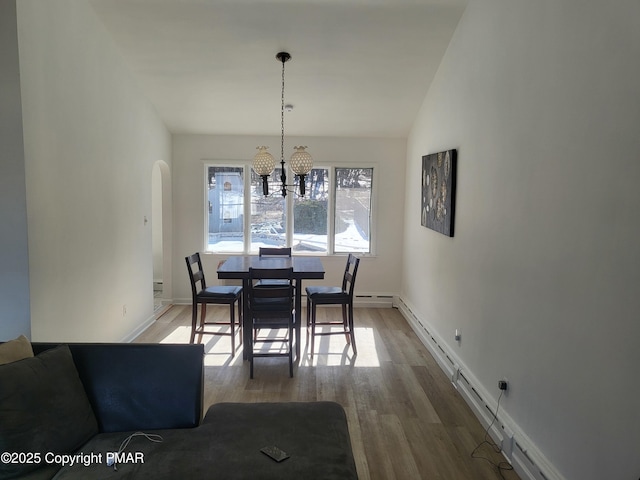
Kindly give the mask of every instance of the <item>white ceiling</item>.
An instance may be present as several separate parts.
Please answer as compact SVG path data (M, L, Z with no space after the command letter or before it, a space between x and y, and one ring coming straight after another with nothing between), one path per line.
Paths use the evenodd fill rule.
M89 0L106 27L144 91L172 133L275 135L280 133L281 63L274 57L278 51L288 51L293 58L286 63L285 102L294 104L294 110L284 116L287 135L329 136L406 137L468 0Z

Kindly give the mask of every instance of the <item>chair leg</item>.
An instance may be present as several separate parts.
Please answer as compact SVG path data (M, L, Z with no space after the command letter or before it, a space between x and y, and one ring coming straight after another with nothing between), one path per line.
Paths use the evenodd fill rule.
M206 303L202 303L201 305L201 309L200 328L202 329L204 328L206 316L207 305Z
M253 343L252 346L249 350L248 353L248 358L250 365L250 379L254 379L254 360Z
M311 304L309 297L307 297L306 312L306 342L308 346L309 344L310 330L310 308L311 310L310 302Z
M194 300L193 302L192 309L192 325L190 339L190 344L193 344L195 339L195 335L197 322L197 307L198 303Z
M203 333L202 333L205 329L206 318L207 312L207 304L202 302L201 307L201 308L200 329L199 327L200 332L198 336L198 343L202 343L203 335Z
M311 302L311 345L310 354L311 358L313 358L314 352L315 334L316 314L316 304L313 302Z
M294 329L292 325L290 323L289 330L289 370L290 378L293 378L293 337Z
M347 312L347 305L342 303L341 307L342 311L343 323L343 327L345 334L347 344L351 343L350 342L349 331L349 326Z
M243 327L244 329L243 322L244 318L243 311L242 296L241 294L238 298L238 307L239 339L239 344L242 345L243 343Z
M234 357L235 353L235 302L230 303L230 313L231 347L232 350L231 354L232 358Z
M259 330L261 330L258 328L253 328L253 344L255 344L257 342Z
M355 356L356 354L357 356L357 350L355 340L354 322L353 309L353 303L349 303L348 307L349 309L349 330L351 338L351 345Z

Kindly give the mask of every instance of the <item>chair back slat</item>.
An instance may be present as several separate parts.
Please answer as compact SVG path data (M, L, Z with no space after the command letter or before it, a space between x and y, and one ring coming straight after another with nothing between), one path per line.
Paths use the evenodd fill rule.
M194 299L198 292L206 289L206 282L201 260L199 252L196 252L195 254L185 257L186 262L192 290L192 294ZM198 288L198 283L200 283L200 288ZM197 266L197 270L193 268Z
M250 279L254 280L265 279L293 279L293 267L279 268L257 268L249 267L249 275Z
M290 315L293 310L293 297L294 293L293 282L293 268L272 269L265 269L249 268L249 288L248 292L249 304L249 308L254 317L281 317L284 315ZM286 280L288 282L274 285L264 286L257 285L253 282L264 279L270 279Z
M353 254L349 254L346 265L343 279L342 286L343 291L348 293L349 297L353 297L354 287L360 259Z
M202 271L198 271L193 273L193 278L196 283L204 280L204 274Z
M268 256L286 256L291 257L292 248L288 247L259 247L259 257Z

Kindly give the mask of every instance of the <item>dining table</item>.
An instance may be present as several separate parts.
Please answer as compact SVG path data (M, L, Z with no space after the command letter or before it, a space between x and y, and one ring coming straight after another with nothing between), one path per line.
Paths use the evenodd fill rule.
M249 288L249 268L264 268L268 269L293 268L293 276L295 283L295 313L294 320L296 363L300 358L300 344L302 317L302 280L324 279L325 271L321 259L313 256L270 257L254 255L242 255L238 256L231 256L217 267L218 279L236 279L242 281L243 291L243 360L248 358L248 348L253 349L252 320L249 310L248 294Z

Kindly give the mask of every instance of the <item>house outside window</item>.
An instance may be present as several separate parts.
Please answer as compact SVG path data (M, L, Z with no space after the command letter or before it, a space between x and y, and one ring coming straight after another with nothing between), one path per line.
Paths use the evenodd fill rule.
M206 218L207 222L207 237L206 241L208 251L213 245L216 250L237 253L243 252L244 248L243 238L244 234L244 169L240 167L210 166L207 170L207 183L206 190L207 212Z
M261 178L252 171L249 165L237 166L212 163L205 166L207 214L205 218L205 250L217 253L257 253L260 246L291 246L294 254L372 253L373 167L364 168L344 167L315 167L305 178L306 193L305 198L290 190L285 198L281 194L280 169L276 169L268 179L270 195L266 197L262 195ZM294 174L288 173L287 177L291 182Z
M252 179L250 191L251 206L250 227L251 234L249 252L257 253L260 247L284 247L286 243L286 232L287 216L285 199L279 193L280 176L281 168L276 168L269 178L269 190L271 195L265 197L262 193L261 178L248 167Z

